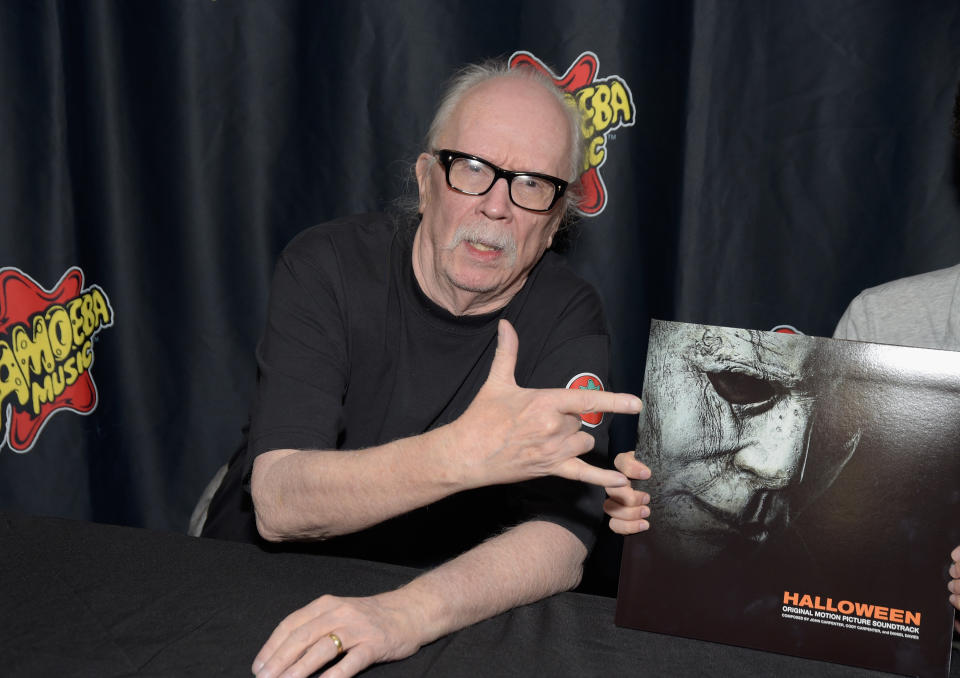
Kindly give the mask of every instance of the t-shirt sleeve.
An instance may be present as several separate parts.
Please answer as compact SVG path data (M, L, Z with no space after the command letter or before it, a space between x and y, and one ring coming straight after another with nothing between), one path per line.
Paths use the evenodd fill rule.
M272 449L335 449L342 418L342 400L348 377L348 363L343 294L332 246L307 249L296 239L280 257L273 278L265 330L257 349L258 377L246 458L246 471L248 475L256 455Z
M837 339L860 340L863 335L863 330L869 322L864 306L862 295L859 295L853 299L839 320L832 337Z
M593 548L602 525L603 489L596 485L557 477L547 477L530 482L526 498L531 515L536 519L545 520L564 526L579 538L589 550ZM607 371L608 338L604 335L589 335L569 341L548 357L537 370L561 379L555 386L569 388L605 388L608 382ZM607 455L608 433L611 414L603 414L597 425L592 426L584 421L590 416L582 416L581 429L591 434L595 440L594 449L581 457L586 463L603 468L609 466ZM536 381L541 381L538 373Z
M609 338L599 298L591 288L586 285L571 296L525 386L536 388L609 389ZM547 477L526 483L525 501L528 514L534 519L545 520L564 526L579 538L590 551L596 542L598 531L603 528L603 488L591 484L557 477ZM594 449L581 457L588 464L609 469L608 448L608 434L612 413L597 413L596 417L582 415L581 429L595 437Z

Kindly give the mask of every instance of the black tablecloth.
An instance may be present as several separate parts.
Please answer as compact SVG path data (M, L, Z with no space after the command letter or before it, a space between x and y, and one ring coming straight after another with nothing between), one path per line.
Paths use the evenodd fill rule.
M416 575L415 570L376 563L308 555L265 553L256 546L188 537L184 535L0 512L0 675L17 677L74 676L249 676L253 657L280 619L323 593L364 596L398 586ZM363 676L654 676L799 676L848 677L885 675L853 668L617 627L613 624L614 599L567 592L511 611L434 642L404 661L371 667ZM950 677L960 676L956 650Z

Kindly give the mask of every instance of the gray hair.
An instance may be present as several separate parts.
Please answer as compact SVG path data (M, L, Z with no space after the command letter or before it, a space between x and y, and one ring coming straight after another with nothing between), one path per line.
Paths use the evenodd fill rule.
M499 78L521 78L540 85L556 98L567 118L570 153L568 160L568 174L566 178L569 184L560 204L564 214L563 222L568 223L573 220L580 201L579 178L585 153L585 144L580 128L580 115L571 98L556 86L547 74L527 65L511 68L506 60L497 59L464 66L458 70L448 82L426 136L426 152L430 153L437 148L438 139L456 109L466 95L477 85Z

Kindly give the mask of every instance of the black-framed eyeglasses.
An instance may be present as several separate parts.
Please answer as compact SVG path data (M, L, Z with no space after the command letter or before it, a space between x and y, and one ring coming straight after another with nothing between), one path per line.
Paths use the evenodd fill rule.
M507 181L511 201L520 208L536 212L545 212L550 211L568 187L568 182L546 174L522 171L507 171L479 157L453 150L445 149L433 151L445 171L446 180L449 187L461 193L477 196L486 194L501 177Z

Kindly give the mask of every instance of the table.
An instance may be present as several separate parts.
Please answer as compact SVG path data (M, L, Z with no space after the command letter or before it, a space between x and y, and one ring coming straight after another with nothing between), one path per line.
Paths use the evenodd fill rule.
M275 625L287 614L321 594L369 595L400 585L417 574L417 570L364 561L285 553L268 553L252 545L195 538L180 534L0 512L0 674L8 677L75 676L104 678L114 676L249 676L252 659ZM512 676L811 676L853 678L886 674L723 645L620 628L613 624L615 600L605 597L568 592L508 612L434 642L404 661L373 666L362 676L469 676L473 678ZM955 649L951 677L960 677L960 659Z

